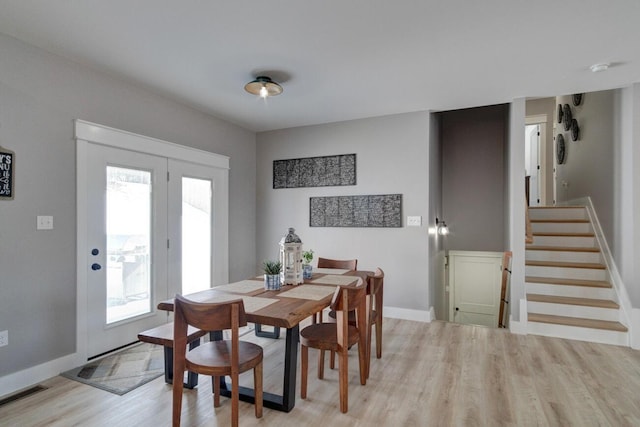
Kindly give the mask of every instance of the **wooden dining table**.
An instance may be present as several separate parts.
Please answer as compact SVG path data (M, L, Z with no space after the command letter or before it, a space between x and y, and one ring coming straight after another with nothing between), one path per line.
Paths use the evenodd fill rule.
M244 303L247 320L253 323L286 329L284 362L283 390L281 395L263 391L263 406L273 409L288 412L294 408L295 404L296 371L299 340L299 326L302 321L329 306L337 286L355 286L359 277L366 281L366 276L373 273L367 271L330 269L316 269L310 279L305 279L304 284L283 286L279 291L268 291L264 289L263 280L260 276L186 295L188 299L199 302L222 302L242 298ZM240 387L240 399L254 404L254 390L248 387ZM158 309L173 311L174 298L158 303ZM225 378L221 378L221 395L230 396L230 389ZM222 331L213 331L210 339L217 340L222 339Z

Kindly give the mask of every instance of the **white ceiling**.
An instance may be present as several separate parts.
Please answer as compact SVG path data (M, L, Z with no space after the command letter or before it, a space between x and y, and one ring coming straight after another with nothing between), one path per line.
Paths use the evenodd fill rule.
M640 81L640 1L634 0L385 0L273 0L268 2L241 0L0 0L0 31L44 49L139 84L208 113L255 131L260 131L422 110L446 110L508 102L518 97L541 97L614 88ZM245 92L242 87L257 74L267 74L283 85L284 93L265 102ZM605 61L613 65L607 72L591 73L588 66Z

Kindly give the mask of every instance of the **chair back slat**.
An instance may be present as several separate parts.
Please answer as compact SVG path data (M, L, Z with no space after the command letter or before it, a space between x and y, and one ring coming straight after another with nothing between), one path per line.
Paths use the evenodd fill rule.
M331 259L319 257L318 262L317 268L329 268L340 269L353 270L357 270L357 259L347 260L341 260Z
M205 331L215 331L234 328L234 317L237 318L238 327L246 326L247 322L243 301L244 300L240 299L218 303L203 303L191 301L179 295L175 295L174 310L176 314L180 313L188 324ZM237 316L234 316L233 310L233 306L237 307Z

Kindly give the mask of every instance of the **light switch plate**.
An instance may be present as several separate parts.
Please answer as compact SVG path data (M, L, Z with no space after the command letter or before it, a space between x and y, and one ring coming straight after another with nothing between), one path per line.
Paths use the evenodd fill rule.
M53 229L53 216L37 216L37 230L48 230Z
M407 226L413 226L418 227L422 225L422 221L421 216L407 216Z

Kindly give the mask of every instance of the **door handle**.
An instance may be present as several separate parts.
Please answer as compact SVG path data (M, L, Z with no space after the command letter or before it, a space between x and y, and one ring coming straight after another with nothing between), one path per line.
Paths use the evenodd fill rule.
M91 269L95 271L99 270L101 269L101 265L97 263L93 263L91 266Z

